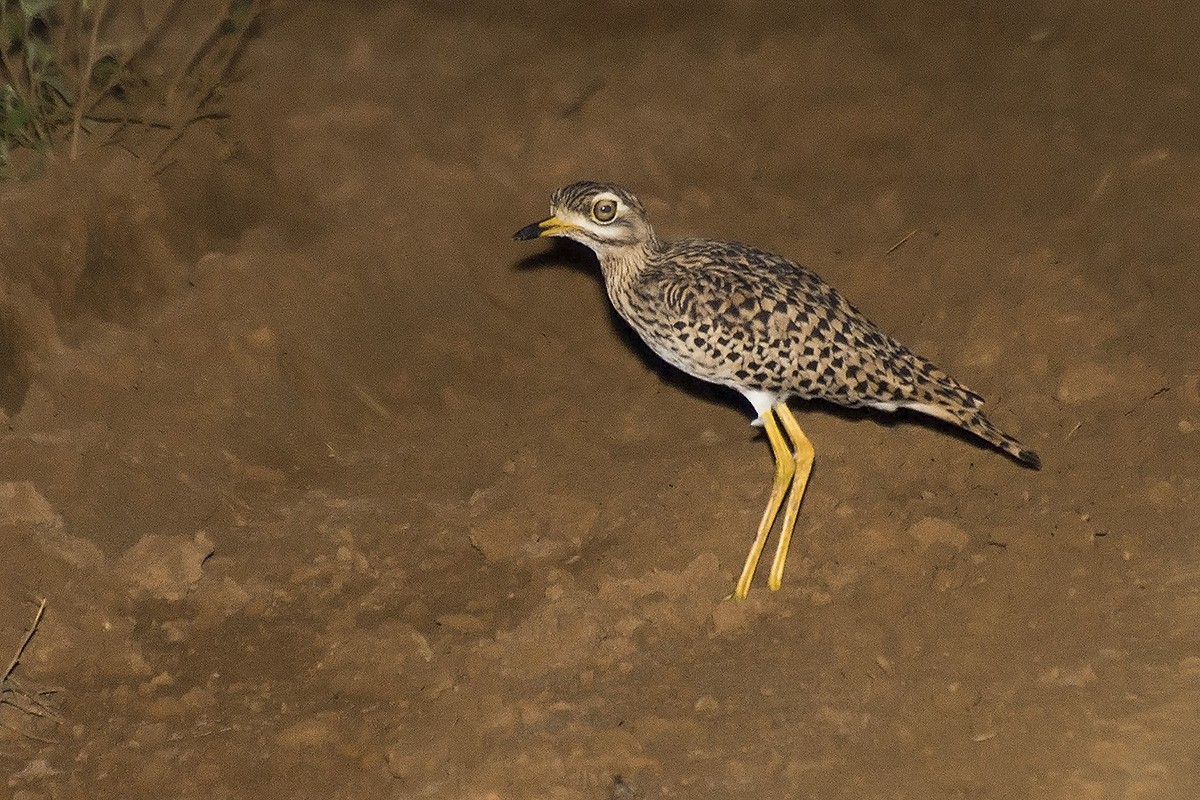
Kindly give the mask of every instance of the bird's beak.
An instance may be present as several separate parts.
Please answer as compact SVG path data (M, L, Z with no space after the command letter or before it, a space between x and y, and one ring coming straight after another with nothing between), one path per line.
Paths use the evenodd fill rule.
M542 237L561 235L578 227L555 216L552 216L544 220L527 226L514 233L513 239L518 240L530 240Z

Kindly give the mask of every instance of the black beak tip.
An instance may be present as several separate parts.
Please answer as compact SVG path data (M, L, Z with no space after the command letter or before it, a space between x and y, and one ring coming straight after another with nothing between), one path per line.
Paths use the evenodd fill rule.
M542 230L539 223L533 223L522 228L513 234L513 239L518 241L535 239L540 237Z

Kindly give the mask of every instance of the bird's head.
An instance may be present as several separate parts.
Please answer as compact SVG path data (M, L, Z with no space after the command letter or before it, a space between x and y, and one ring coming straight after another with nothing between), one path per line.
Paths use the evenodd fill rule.
M527 226L513 234L516 240L526 240L544 237L565 237L585 245L598 253L609 249L652 245L656 239L643 207L636 197L622 188L613 184L582 181L559 189L552 195L550 204L551 216L539 222Z

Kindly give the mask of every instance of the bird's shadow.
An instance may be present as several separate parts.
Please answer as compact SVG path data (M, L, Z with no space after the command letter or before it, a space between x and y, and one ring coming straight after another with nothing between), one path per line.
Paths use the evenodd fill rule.
M993 452L1003 458L1008 458L1005 454L975 435L949 422L908 409L900 408L891 412L876 410L868 408L848 408L829 401L816 399L803 401L806 409L820 410L826 414L848 421L856 421L869 420L888 428L911 424L931 430L950 437L973 448L987 452Z
M706 402L730 406L744 413L749 412L746 402L736 390L703 381L671 366L654 353L608 302L603 280L597 259L588 247L566 239L554 238L548 248L520 259L515 266L518 270L550 268L564 268L587 274L605 297L605 306L614 329L622 340L660 380ZM805 410L819 410L847 421L871 420L888 427L903 424L916 424L952 437L967 445L986 450L992 449L987 443L956 425L915 411L900 409L894 412L883 412L861 408L848 408L825 400L806 400L801 403ZM757 436L763 435L761 428L754 428Z

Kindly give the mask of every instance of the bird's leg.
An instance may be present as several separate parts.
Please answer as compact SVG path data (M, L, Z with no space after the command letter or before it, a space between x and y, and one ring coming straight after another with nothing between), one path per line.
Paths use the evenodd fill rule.
M814 450L785 401L778 404L772 409L779 418L792 444L794 464L794 476L775 557L770 571L768 585L774 591L780 588L789 545L810 474L814 458Z
M795 472L796 464L786 441L770 409L761 415L773 452L775 463L775 474L770 497L756 536L733 595L734 600L742 600L746 598L758 562L766 541Z

